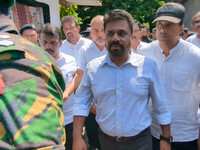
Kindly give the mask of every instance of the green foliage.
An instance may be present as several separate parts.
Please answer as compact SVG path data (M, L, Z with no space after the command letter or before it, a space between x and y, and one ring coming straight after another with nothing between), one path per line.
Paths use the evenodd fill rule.
M151 22L155 19L155 15L158 8L162 5L171 0L161 0L163 1L157 0L114 0L102 0L102 7L87 7L79 6L77 10L77 12L82 19L83 24L81 25L82 30L85 30L88 26L89 25L92 18L97 15L103 15L108 12L114 9L123 9L127 11L132 14L133 18L139 21L143 24L149 24L151 29L152 28L156 25L153 25Z

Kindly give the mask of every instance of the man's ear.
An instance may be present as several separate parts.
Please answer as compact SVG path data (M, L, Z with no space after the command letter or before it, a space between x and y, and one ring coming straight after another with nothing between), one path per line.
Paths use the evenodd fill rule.
M61 40L60 43L60 48L63 43L63 40Z
M79 33L81 28L79 25L78 28Z
M39 34L37 34L37 42L39 39Z
M180 34L181 34L184 28L184 25L181 25L180 28Z

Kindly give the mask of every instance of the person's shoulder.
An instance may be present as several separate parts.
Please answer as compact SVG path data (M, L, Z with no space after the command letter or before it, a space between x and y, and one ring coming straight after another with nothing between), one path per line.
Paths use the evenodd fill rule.
M94 59L89 62L88 61L87 67L90 68L99 67L103 62L106 58L107 55L103 55L105 56L98 57Z
M194 34L190 36L185 40L188 41L195 38L196 36L196 34Z
M159 45L157 40L155 41L154 41L150 43L149 43L146 45L142 47L141 48L138 52L138 54L146 56L149 56L150 57L157 48L158 44Z
M81 40L87 43L91 43L92 41L92 40L82 37L81 36Z
M52 58L47 52L42 49L37 45L22 37L18 35L6 33L0 33L0 52L17 53L19 53L15 56L21 56L22 58L22 54L26 59L29 59L35 61L45 61L51 63L57 64L55 60L55 59Z
M9 49L11 49L21 51L33 51L34 53L34 49L42 49L35 44L25 39L20 36L14 34L4 33L0 33L0 47L4 49L5 51Z

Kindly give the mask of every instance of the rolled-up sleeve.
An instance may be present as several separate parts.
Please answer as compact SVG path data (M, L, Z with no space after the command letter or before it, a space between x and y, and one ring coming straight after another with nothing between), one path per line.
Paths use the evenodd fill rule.
M152 62L151 76L152 76L150 83L150 96L152 100L153 108L153 112L158 123L162 125L166 125L171 123L171 113L169 108L168 105L166 94L160 74L156 64L153 60Z
M86 69L85 69L83 77L79 87L76 92L75 97L75 102L73 110L73 115L76 116L88 116L90 109L90 105L92 101L93 97L93 94L91 90L91 85L88 73L88 70L86 66Z

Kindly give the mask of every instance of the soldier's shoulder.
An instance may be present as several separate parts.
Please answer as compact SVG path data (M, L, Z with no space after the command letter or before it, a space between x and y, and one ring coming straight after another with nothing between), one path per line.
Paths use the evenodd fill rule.
M40 60L44 60L48 61L50 59L52 62L51 56L50 58L49 54L40 48L40 47L26 39L25 39L20 36L14 34L4 33L0 33L0 53L5 52L14 52L12 51L23 52L26 56L28 58L35 58L39 61Z

